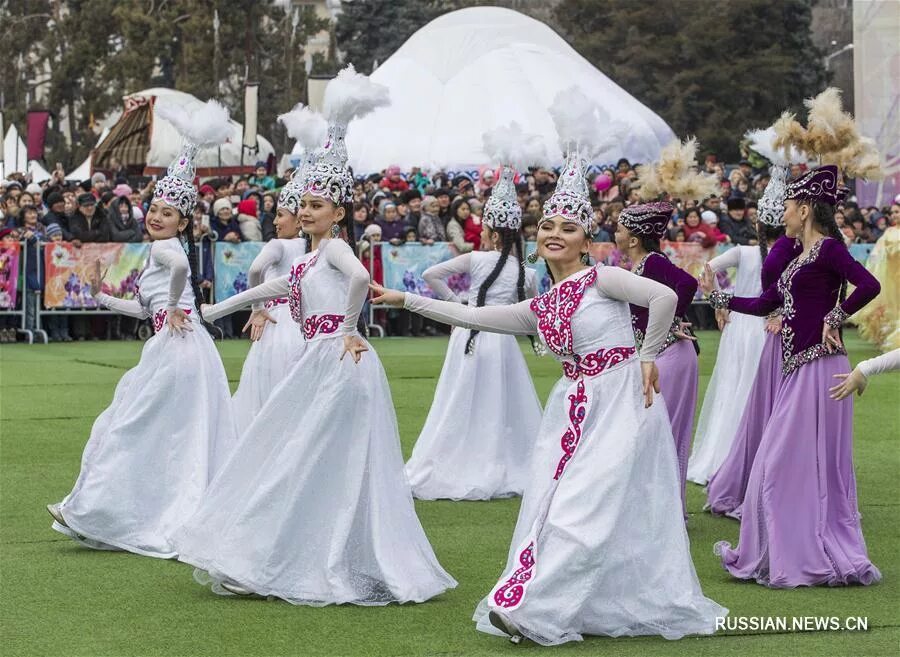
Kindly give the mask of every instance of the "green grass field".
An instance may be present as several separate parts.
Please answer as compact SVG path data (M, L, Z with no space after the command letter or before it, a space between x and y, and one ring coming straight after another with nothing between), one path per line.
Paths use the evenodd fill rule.
M706 594L740 616L802 616L867 617L868 632L732 632L671 642L659 638L597 639L550 649L528 644L519 646L476 632L470 618L477 601L492 587L503 566L519 500L480 502L417 502L417 510L442 565L460 582L459 587L425 604L381 607L296 607L282 602L219 597L193 582L189 566L126 554L90 551L52 531L44 504L60 500L72 487L93 420L109 404L117 380L138 361L141 343L87 342L44 346L4 345L0 351L0 539L2 543L2 621L0 655L17 656L328 656L478 656L544 652L564 655L817 656L883 656L900 654L900 561L898 555L900 373L873 379L855 411L855 459L863 524L871 558L883 573L883 583L870 587L775 590L733 580L718 565L711 548L716 539L737 540L738 522L701 513L704 497L699 486L688 483L689 529L694 561ZM405 454L409 454L427 413L444 355L446 338L374 340L389 376ZM553 360L528 358L540 396L545 399L560 370ZM247 345L243 340L219 344L232 386L236 386ZM712 370L718 334L702 333L701 393ZM853 363L877 353L850 334L847 339Z

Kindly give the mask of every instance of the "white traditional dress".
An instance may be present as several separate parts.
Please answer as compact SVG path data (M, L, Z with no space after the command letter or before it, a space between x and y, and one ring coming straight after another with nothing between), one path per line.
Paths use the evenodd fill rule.
M714 632L717 618L728 611L703 595L692 563L681 508L678 466L665 405L658 399L650 408L644 409L641 377L628 303L650 307L650 317L639 359L653 361L673 320L676 295L663 285L616 268L599 266L575 273L538 298L511 306L473 308L406 294L405 308L437 320L484 331L538 335L563 366L564 376L552 390L531 458L530 472L506 566L497 584L475 611L478 630L501 635L488 621L488 611L498 612L516 626L523 635L545 646L581 639L583 635L661 635L669 639Z
M391 602L424 601L457 585L438 562L418 520L404 470L396 420L388 383L379 359L370 345L357 365L349 355L341 359L344 335L357 335L356 324L367 292L368 274L345 241L327 240L316 250L297 259L289 276L273 279L208 309L209 316L215 319L252 302L287 296L291 315L306 338L300 356L242 436L232 456L210 488L200 509L175 536L180 560L196 566L195 577L202 583L211 583L216 593L228 593L219 585L228 581L261 595L278 597L295 604L318 606L332 604L384 605Z
M268 323L260 339L252 344L243 366L239 385L233 397L235 419L238 427L238 436L243 433L265 403L277 384L284 378L294 359L298 357L303 341L303 334L291 318L286 296L253 305L255 310L266 309L277 323ZM306 249L306 240L302 238L290 239L275 239L268 241L253 262L248 273L249 287L254 287L265 281L288 275L295 259L303 255Z
M527 479L529 454L541 422L541 407L524 358L515 336L484 332L476 336L472 353L464 353L471 331L457 328L452 332L443 366L430 410L406 468L414 496L421 499L484 500L521 494ZM497 265L500 252L470 252L429 268L422 276L435 293L447 300L460 301L444 281L452 274L470 274L469 303L474 304L478 290ZM506 305L518 302L517 285L521 264L511 256L487 292L484 306ZM525 279L526 297L532 297L537 292L534 270L527 269Z
M765 339L765 319L733 312L722 332L713 372L707 387L697 426L687 472L688 480L705 485L727 456L735 435L742 411L746 404L757 370ZM761 280L762 257L758 246L737 246L708 261L715 273L737 267L734 289L735 296L757 297L762 293Z
M152 317L156 333L144 345L139 363L122 377L116 388L112 404L96 419L82 457L82 467L74 488L58 507L69 528L54 522L52 527L96 549L120 549L151 557L171 558L177 555L169 539L172 532L196 511L210 480L233 448L236 438L227 377L213 341L196 318L188 261L177 237L152 243L147 267L139 277L136 300L123 300L99 293L95 300L116 312L136 318ZM193 330L177 336L166 327L167 312L181 307L190 317Z

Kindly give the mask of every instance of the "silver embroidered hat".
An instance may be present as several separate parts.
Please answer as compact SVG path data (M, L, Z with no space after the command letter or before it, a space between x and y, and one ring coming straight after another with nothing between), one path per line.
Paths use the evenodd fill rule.
M758 203L758 220L767 225L775 227L783 225L784 206L789 170L786 165L776 164L770 168L770 179Z
M303 192L331 200L336 206L352 201L353 177L347 163L348 157L345 141L347 127L352 120L366 115L378 108L390 104L388 87L371 81L368 77L357 73L350 64L338 74L326 87L324 102L324 114L328 122L327 138L304 182Z
M485 223L493 229L503 229L518 230L522 222L522 210L518 202L515 184L516 169L524 170L529 166L542 163L546 160L546 150L539 135L524 133L518 123L512 122L510 125L493 129L483 135L484 150L492 161L503 165L499 179L492 189L491 194L485 205L483 218Z
M190 111L186 108L173 102L160 101L155 104L156 115L172 124L183 137L182 147L177 158L169 165L166 176L156 182L152 201L161 201L177 209L184 216L190 216L197 203L198 194L193 182L196 175L195 159L201 148L225 143L233 132L227 109L214 100L210 100L197 111Z
M278 116L278 120L284 125L289 136L294 139L304 150L304 154L301 164L295 170L291 178L282 189L279 195L278 206L286 208L290 213L296 215L309 173L314 168L318 151L325 138L327 130L327 123L323 117L299 102L290 112Z

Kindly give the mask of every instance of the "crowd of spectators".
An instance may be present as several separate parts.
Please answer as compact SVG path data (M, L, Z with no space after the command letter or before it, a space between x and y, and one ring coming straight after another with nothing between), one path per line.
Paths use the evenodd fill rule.
M471 173L429 172L418 167L405 172L395 165L379 173L357 179L351 222L361 258L376 280L381 278L380 260L370 263L369 250L381 241L389 244L451 242L459 254L483 248L481 226L483 209L500 172L487 167ZM23 241L32 250L24 277L25 289L32 292L43 288L37 268L37 243L64 239L78 246L90 242L138 242L148 239L143 222L153 191L153 179L128 177L121 169L117 172L99 172L81 183L66 182L63 171L55 169L50 180L38 185L17 173L0 182L0 226L4 239ZM670 242L696 242L707 248L720 244L755 245L757 204L770 178L767 169L756 169L744 159L735 166L725 166L712 154L705 159L704 168L721 179L719 194L698 201L675 199L676 210L667 229ZM195 239L209 247L215 242L267 241L275 237L274 218L279 189L286 180L270 174L264 162L258 162L252 175L204 180L199 186L200 198L193 219ZM623 157L615 165L596 169L590 176L591 199L594 210L593 241L612 242L617 218L623 208L640 200L635 165ZM535 240L543 202L552 194L557 180L554 169L534 168L516 178L516 188L523 211L523 238L529 242ZM874 243L890 222L889 208L865 207L849 200L837 209L836 218L847 243ZM212 248L203 249L201 288L210 289L213 281ZM51 338L58 340L72 339L63 318L58 318L59 328L51 326ZM81 339L92 334L81 317L73 337ZM36 309L26 302L31 327ZM10 337L6 326L0 326L0 340ZM800 174L802 167L795 166L792 175Z

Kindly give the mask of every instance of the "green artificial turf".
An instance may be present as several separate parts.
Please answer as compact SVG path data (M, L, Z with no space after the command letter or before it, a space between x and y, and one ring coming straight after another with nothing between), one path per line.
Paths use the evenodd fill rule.
M655 637L626 639L588 638L585 642L549 649L529 644L519 646L476 632L470 618L478 599L489 591L503 566L518 507L518 499L483 502L417 502L418 513L441 563L459 582L459 587L427 603L373 607L295 607L283 602L218 597L192 581L188 565L127 554L90 551L52 531L44 504L59 500L72 487L93 420L110 402L116 381L139 359L140 343L89 342L43 346L5 345L0 349L0 537L2 543L0 655L21 656L338 656L476 656L544 653L617 656L621 655L762 656L897 655L900 642L900 596L897 523L900 408L900 373L876 377L855 408L855 457L863 526L871 557L885 578L878 586L776 590L733 580L719 566L711 550L715 540L737 541L739 523L700 512L704 499L701 487L688 483L689 529L694 560L705 594L729 608L733 616L802 616L867 617L868 632L729 632L671 642ZM404 450L407 457L426 416L446 349L446 338L373 340L390 379ZM560 370L553 360L528 357L538 391L545 399ZM241 340L218 344L234 388L248 345ZM702 333L701 394L711 374L718 333ZM877 353L849 332L847 340L853 363Z

